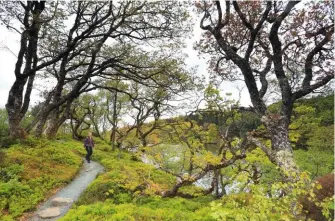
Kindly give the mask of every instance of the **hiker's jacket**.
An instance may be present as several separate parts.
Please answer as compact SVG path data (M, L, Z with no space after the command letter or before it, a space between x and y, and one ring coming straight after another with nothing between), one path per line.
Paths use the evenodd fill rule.
M93 138L87 137L86 137L84 141L84 145L85 147L89 146L94 147L94 143Z

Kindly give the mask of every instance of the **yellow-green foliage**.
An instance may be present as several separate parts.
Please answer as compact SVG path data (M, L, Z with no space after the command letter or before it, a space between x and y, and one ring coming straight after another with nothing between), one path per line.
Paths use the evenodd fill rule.
M107 152L96 150L94 154L96 159L99 159L106 169L106 173L98 177L89 187L84 193L80 199L79 204L90 202L89 203L97 201L103 201L109 198L117 203L119 203L129 199L128 195L143 194L152 195L172 187L173 183L175 182L175 178L166 174L165 172L160 171L149 165L133 160L130 155L126 153L122 153L122 158L118 160L118 153ZM138 191L136 189L144 189L144 192Z
M248 192L242 192L226 196L219 200L211 203L213 216L216 220L229 221L233 221L237 220L242 221L264 221L262 220L277 221L306 220L300 199L307 196L309 200L317 202L317 199L313 191L322 187L319 184L311 183L311 181L306 173L301 173L298 178L300 180L295 183L286 183L278 182L274 183L270 186L266 185L250 185L248 188ZM325 214L329 213L329 209L325 204L324 213Z
M24 212L32 210L36 207L36 205L54 190L66 184L73 178L80 168L82 161L80 156L74 153L75 146L79 149L80 145L76 142L66 142L59 140L57 141L37 140L29 138L22 143L14 145L7 149L0 151L2 160L0 166L0 220L11 220L21 216Z
M266 155L260 148L256 148L249 153L248 154L246 158L246 161L251 164L255 164L259 166L262 173L260 180L261 183L271 183L275 181L281 179L280 174L275 165L270 161Z
M199 197L193 200L179 198L167 199L160 197L161 192L170 189L176 181L176 178L151 166L138 161L137 157L127 153L122 152L119 159L119 152L104 151L97 145L94 154L94 159L100 161L105 168L106 172L98 177L84 192L77 203L75 208L71 210L62 220L144 220L214 220L210 213L209 203L212 199L212 196L204 197ZM201 188L191 187L184 187L179 191L192 195L200 196Z
M109 201L95 203L95 204L81 206L73 210L64 217L59 220L61 221L96 221L100 220L109 221L174 221L215 221L209 214L210 210L207 206L203 208L201 204L195 204L191 201L187 202L183 199L159 199L158 201L149 203L142 205L137 205L133 203L129 203L116 205Z

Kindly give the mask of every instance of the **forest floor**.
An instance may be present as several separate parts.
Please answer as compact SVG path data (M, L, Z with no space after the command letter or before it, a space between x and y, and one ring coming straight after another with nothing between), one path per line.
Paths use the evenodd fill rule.
M98 163L93 161L89 164L85 160L81 169L79 173L72 182L60 190L50 198L41 204L40 205L37 210L32 216L27 219L30 221L52 221L56 220L65 215L75 201L77 201L80 195L87 187L96 177L100 173L102 173L104 169L103 166ZM63 171L59 171L60 173Z

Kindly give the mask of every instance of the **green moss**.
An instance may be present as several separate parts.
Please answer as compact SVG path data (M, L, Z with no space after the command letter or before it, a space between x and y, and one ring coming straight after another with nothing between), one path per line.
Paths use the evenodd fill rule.
M132 220L141 221L147 221L151 220L154 221L173 221L177 220L184 221L194 221L199 220L206 221L215 220L208 215L209 207L207 211L203 209L196 210L192 209L185 208L186 203L184 204L179 202L179 199L175 199L168 202L162 201L162 204L158 203L156 207L153 206L153 204L145 205L136 205L131 203L118 205L114 204L109 201L102 203L101 202L89 205L80 206L71 210L66 216L60 219L60 221L71 221L78 220L82 221L101 220L114 220L112 221L121 220L128 221ZM182 202L186 202L183 199ZM175 202L172 205L171 202Z
M21 216L24 212L34 210L39 202L40 202L54 190L70 182L80 169L82 162L81 157L73 151L79 148L79 142L68 142L50 141L42 139L29 138L26 140L11 146L8 149L0 151L3 159L0 165L0 220L11 220L16 219Z

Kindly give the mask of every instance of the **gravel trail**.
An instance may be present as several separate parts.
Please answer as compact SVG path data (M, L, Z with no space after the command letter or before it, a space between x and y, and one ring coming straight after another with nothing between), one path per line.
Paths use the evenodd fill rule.
M28 219L30 221L52 221L56 220L65 215L75 201L77 201L80 195L87 187L96 177L100 173L102 173L104 168L98 163L93 161L89 164L85 161L79 173L72 182L60 190L53 196L45 202L41 204L33 216ZM52 202L56 198L62 198L67 199L73 201L64 205L57 206L60 211L60 215L56 217L52 218L40 218L38 214L42 211L48 208L53 207Z

